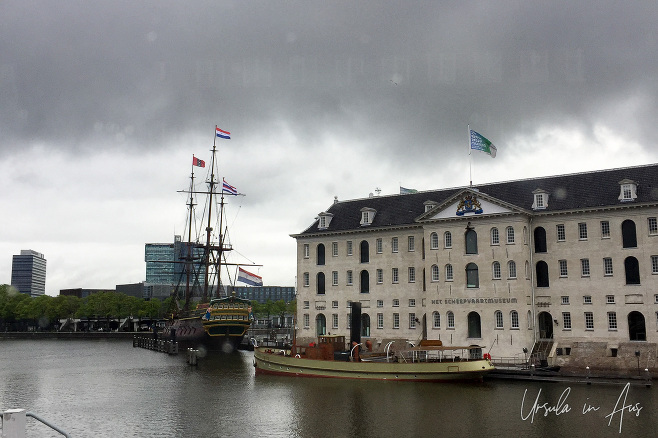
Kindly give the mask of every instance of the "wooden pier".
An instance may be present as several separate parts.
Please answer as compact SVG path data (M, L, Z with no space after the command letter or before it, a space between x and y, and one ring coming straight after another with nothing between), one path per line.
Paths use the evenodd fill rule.
M178 354L178 343L169 339L156 339L151 336L143 336L135 335L133 338L133 346L134 348L138 347L160 352L166 353L170 355L174 355Z

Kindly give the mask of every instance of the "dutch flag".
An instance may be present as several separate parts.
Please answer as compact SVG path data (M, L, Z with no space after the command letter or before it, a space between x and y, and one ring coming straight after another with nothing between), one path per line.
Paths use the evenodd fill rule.
M237 280L250 285L255 286L262 286L263 284L262 277L249 272L239 267L238 279Z
M225 179L223 179L222 190L223 193L226 193L232 195L238 195L238 193L237 189L226 182Z
M230 139L230 132L225 131L221 129L216 126L216 136L220 138L226 139Z

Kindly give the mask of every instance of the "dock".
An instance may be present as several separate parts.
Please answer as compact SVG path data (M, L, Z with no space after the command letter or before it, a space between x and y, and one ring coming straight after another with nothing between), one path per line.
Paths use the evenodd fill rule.
M137 349L137 347L160 352L166 353L170 355L174 355L178 354L178 343L170 339L157 339L152 336L145 336L135 335L133 338L133 347Z

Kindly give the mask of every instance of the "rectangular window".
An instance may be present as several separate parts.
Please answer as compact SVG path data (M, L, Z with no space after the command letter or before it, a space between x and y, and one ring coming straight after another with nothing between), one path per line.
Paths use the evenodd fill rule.
M593 330L594 328L593 312L585 312L585 326L586 330Z
M337 257L338 255L338 243L336 242L332 242L332 255L333 257Z
M648 220L648 227L649 233L650 235L654 235L658 234L658 221L656 217L649 217Z
M338 308L338 301L332 301L332 308Z
M561 304L564 305L569 305L569 296L562 296L561 299Z
M571 319L570 312L564 312L562 313L563 321L563 328L566 330L570 330L571 328Z
M558 241L564 241L566 240L565 225L563 224L558 224L557 226L556 224L557 240Z
M409 299L409 307L415 307L416 303L416 300L414 299Z
M309 287L310 281L310 276L308 272L305 272L303 275L303 286L305 287Z
M606 295L606 303L609 304L614 304L615 302L615 296L613 295Z
M591 295L586 295L584 296L583 297L583 303L586 304L592 304L592 299Z
M304 244L303 251L304 249L304 258L309 258L310 256L310 248L309 244Z
M579 236L579 240L587 240L587 224L585 223L580 223L578 224Z
M560 277L566 277L568 276L567 261L565 260L559 260L559 269Z
M393 307L399 307L399 299L393 299L392 304Z
M415 251L415 240L414 236L408 236L408 251L411 252Z
M398 268L392 268L392 283L397 284L399 281L399 277Z
M304 314L303 317L303 322L304 328L308 329L310 326L310 319L309 314Z
M658 274L658 256L654 255L651 257L652 274Z
M616 312L608 312L608 330L617 330L617 323Z
M377 307L379 308L383 308L383 300L377 300Z
M383 270L381 269L377 269L376 272L376 280L378 284L382 284L383 282Z
M383 251L383 242L382 238L377 238L376 241L376 253L381 254Z
M589 259L581 259L581 276L585 277L589 277L590 275L590 270Z
M609 221L601 221L601 237L604 238L610 238L610 226Z
M411 329L415 329L416 327L416 317L415 313L409 313L409 328Z
M347 252L347 256L352 256L353 254L353 243L352 241L348 241L346 242Z
M399 329L399 313L394 313L393 316L393 328L395 329Z
M613 274L613 269L612 258L605 258L603 259L604 269L604 275L607 276L612 276Z
M338 314L332 314L332 328L334 329L338 329Z
M384 327L384 317L383 313L378 313L377 316L377 328L379 329L383 329Z
M398 237L393 237L391 243L392 251L393 253L397 253L398 251Z
M310 302L308 301L303 301L303 308L305 309L309 309L310 307Z
M332 274L332 285L334 286L338 286L338 273L337 271L333 271Z
M351 270L348 270L346 275L346 279L347 285L352 285L353 283L353 274Z
M408 273L409 283L414 283L415 281L415 267L409 267L408 269Z

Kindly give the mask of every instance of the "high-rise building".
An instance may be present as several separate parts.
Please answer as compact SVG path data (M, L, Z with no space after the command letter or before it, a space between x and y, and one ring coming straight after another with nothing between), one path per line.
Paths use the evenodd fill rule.
M11 284L15 287L22 293L30 294L32 297L46 294L45 293L46 267L46 260L42 254L32 250L21 250L20 255L13 255Z
M173 243L145 243L146 280L145 284L185 286L187 280L185 272L185 261L189 245L182 241L181 236L176 235ZM204 281L205 271L199 263L203 254L203 248L196 247L193 250L192 274L190 280L191 284L203 285Z

